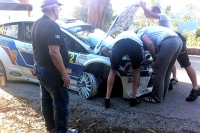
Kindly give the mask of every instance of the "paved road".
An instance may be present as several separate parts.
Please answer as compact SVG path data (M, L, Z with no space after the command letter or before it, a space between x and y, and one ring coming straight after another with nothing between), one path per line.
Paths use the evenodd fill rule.
M185 99L189 94L192 87L189 79L184 69L180 68L178 63L176 63L177 69L177 75L179 82L174 85L174 89L169 92L167 98L160 104L152 104L144 102L134 108L130 108L128 102L124 100L120 97L113 98L111 99L112 105L110 109L106 110L103 107L102 102L103 98L95 97L89 100L82 99L76 92L70 92L71 104L72 108L76 108L80 110L86 117L103 117L111 123L111 125L118 126L125 126L131 129L144 128L152 128L156 130L164 131L169 132L183 132L200 133L200 97L194 102L186 102ZM34 99L39 102L39 85L25 82L9 82L7 87L1 87L0 92L4 91L12 95L19 97L25 97L29 99ZM196 71L199 85L200 85L200 56L190 56L191 63Z

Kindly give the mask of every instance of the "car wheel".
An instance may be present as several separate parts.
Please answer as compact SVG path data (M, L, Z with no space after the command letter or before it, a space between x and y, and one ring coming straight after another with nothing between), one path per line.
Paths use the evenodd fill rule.
M7 81L5 69L2 62L0 60L0 84L2 87L6 87L7 85Z
M79 89L79 96L80 94L83 98L87 99L94 96L98 94L98 84L96 79L94 75L90 73L84 72L83 72L80 78L78 83Z

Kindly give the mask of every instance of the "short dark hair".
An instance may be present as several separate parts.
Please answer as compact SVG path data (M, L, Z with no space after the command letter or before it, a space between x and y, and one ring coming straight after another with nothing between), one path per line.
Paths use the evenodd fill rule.
M159 11L157 12L161 13L160 8L159 6L153 6L151 9L152 12Z

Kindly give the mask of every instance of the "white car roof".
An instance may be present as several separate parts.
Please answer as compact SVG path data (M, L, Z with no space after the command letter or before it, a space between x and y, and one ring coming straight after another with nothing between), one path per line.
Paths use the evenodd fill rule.
M70 16L71 17L62 17L58 20L56 22L60 25L67 28L68 27L73 27L79 25L90 25L86 23L75 18ZM37 17L21 17L17 19L4 20L6 21L2 20L1 19L0 24L12 23L19 22L33 22L37 20L39 18Z
M0 24L10 23L19 22L31 22L29 21L33 22L37 20L37 18L29 17L23 17L25 18L14 19L6 20L2 20L1 19Z

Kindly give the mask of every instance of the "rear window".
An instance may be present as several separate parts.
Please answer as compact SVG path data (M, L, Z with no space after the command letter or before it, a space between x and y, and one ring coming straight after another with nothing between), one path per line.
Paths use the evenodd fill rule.
M3 35L13 38L17 39L18 37L18 33L19 25L18 24L14 24L4 25L4 24L0 26L0 34Z

